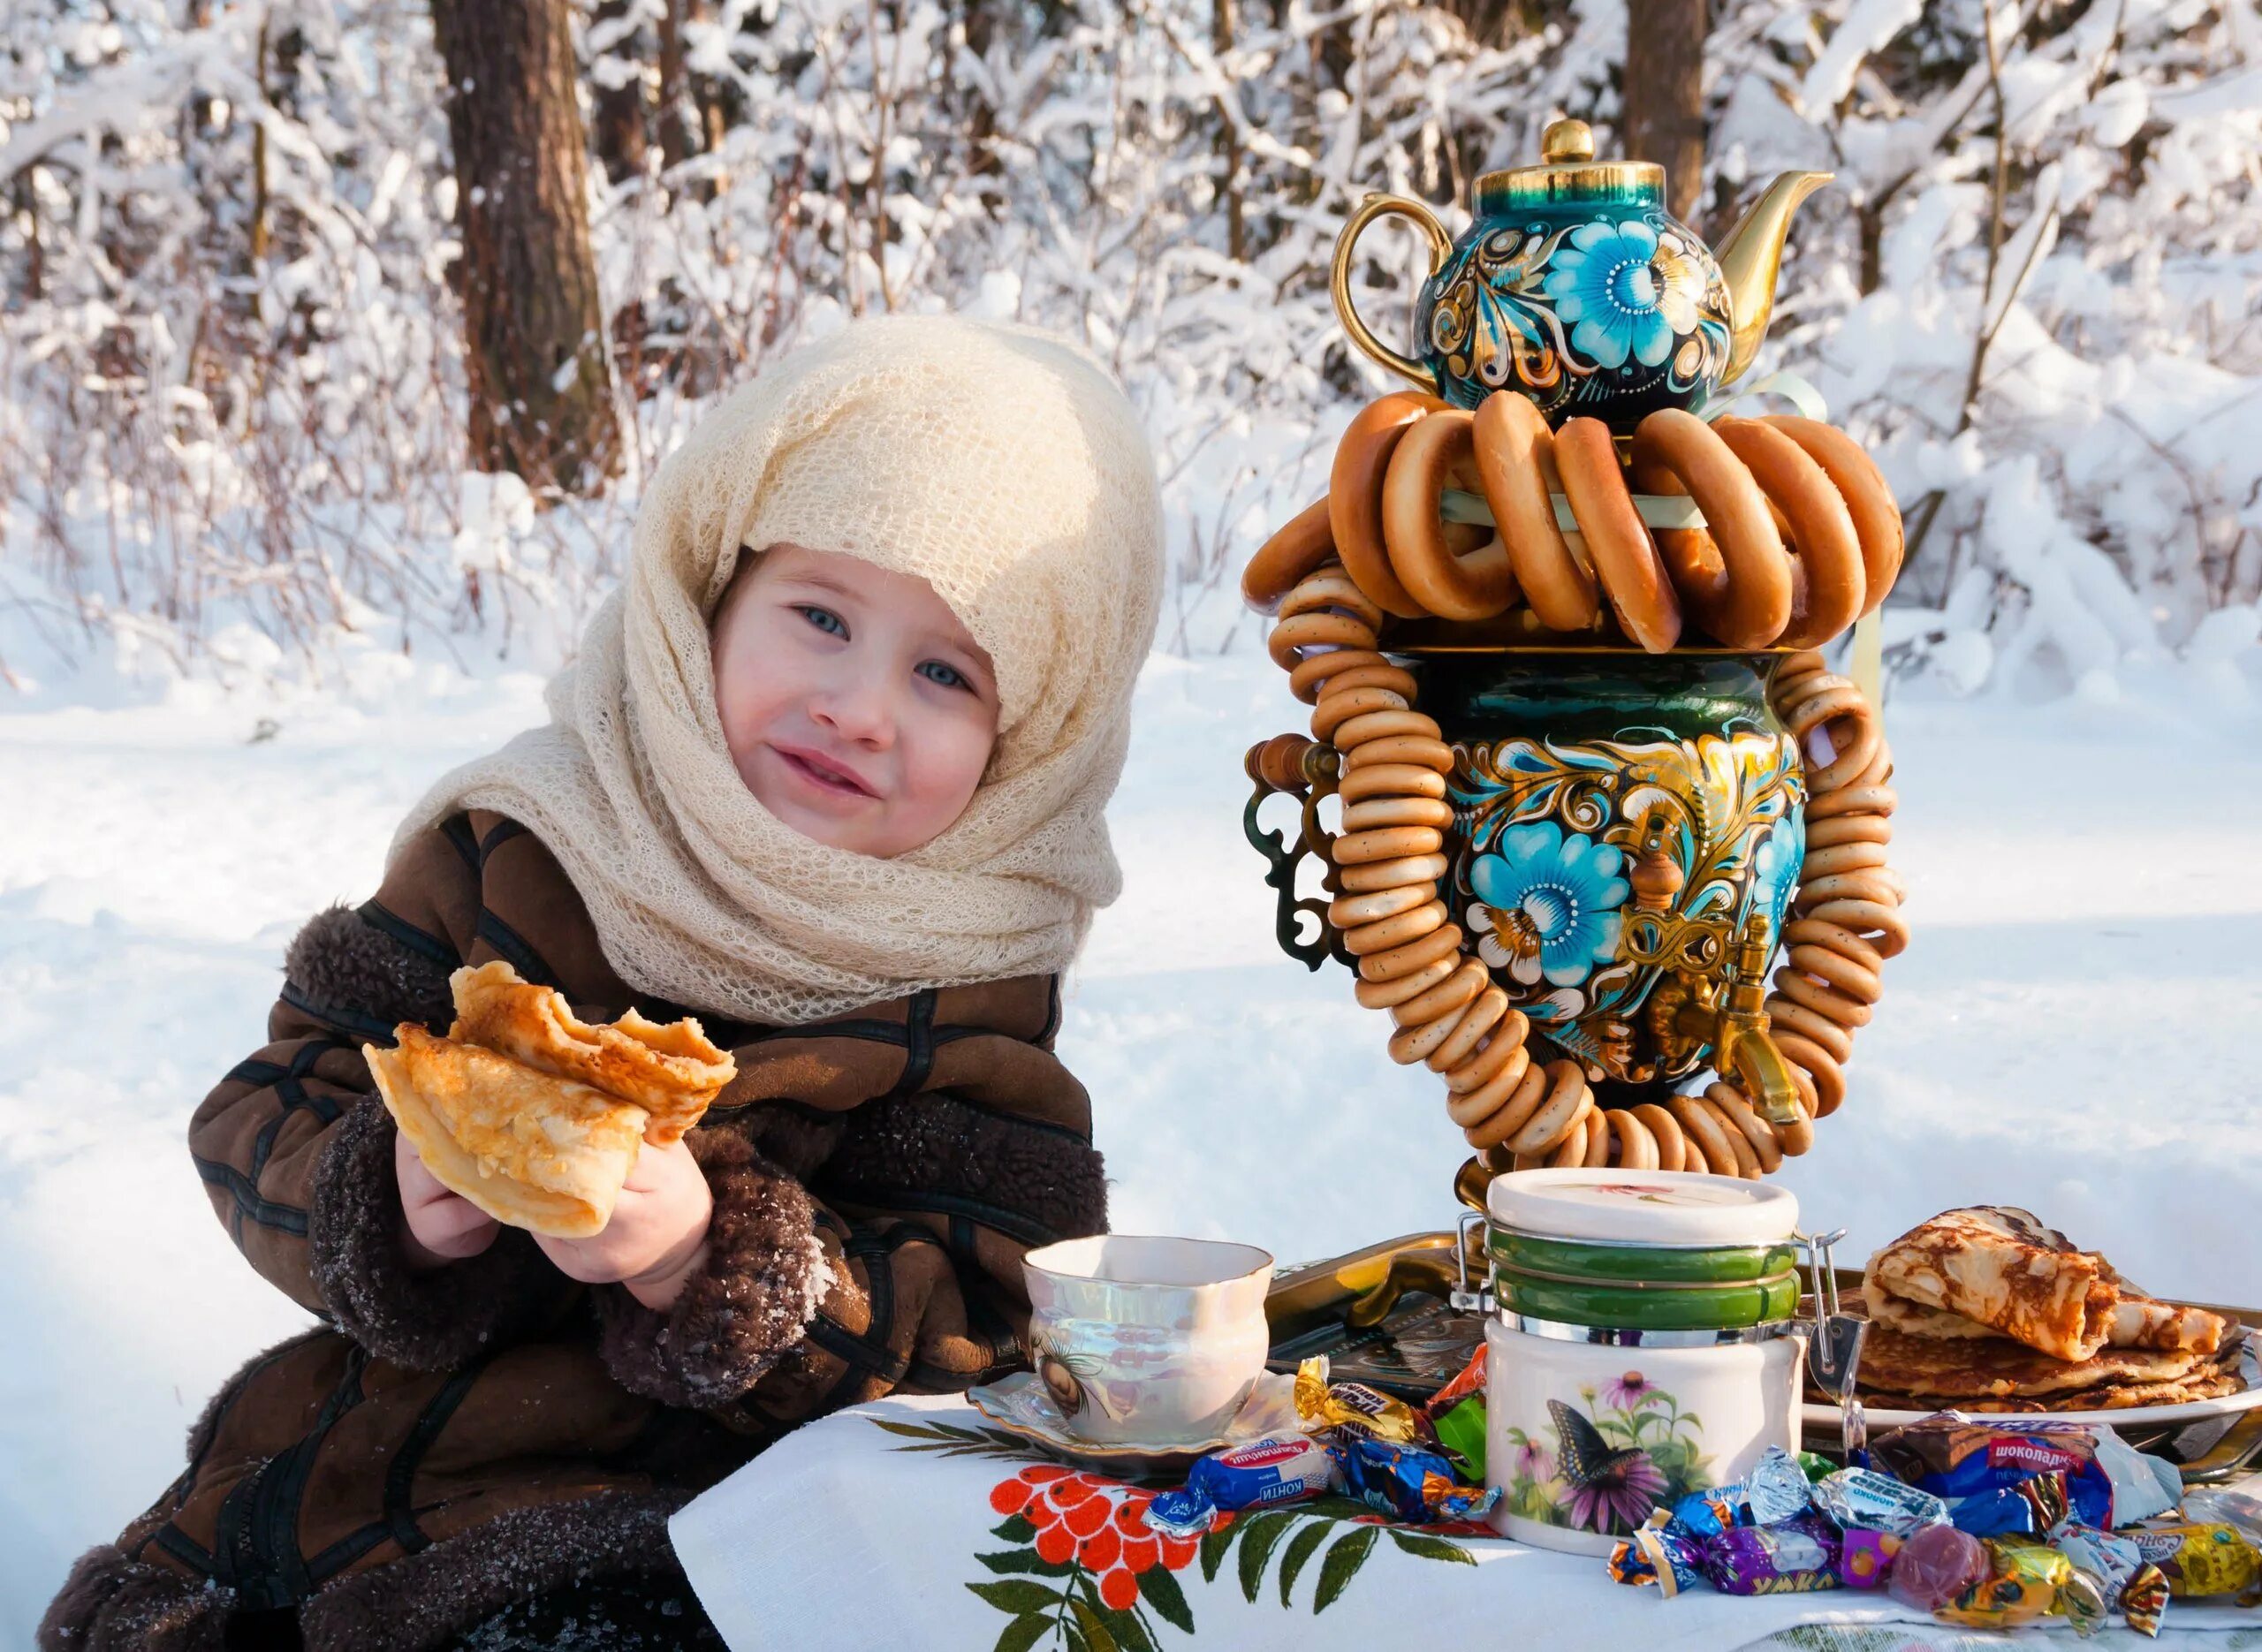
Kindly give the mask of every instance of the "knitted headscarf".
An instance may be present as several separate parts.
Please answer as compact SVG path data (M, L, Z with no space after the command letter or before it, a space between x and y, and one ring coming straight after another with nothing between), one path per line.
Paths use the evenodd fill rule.
M1134 410L1105 373L1079 348L1035 330L925 315L869 320L782 359L713 408L658 471L640 506L627 580L593 618L578 657L547 689L550 723L445 776L416 806L393 839L396 857L416 833L463 807L492 808L527 825L555 855L587 905L609 962L630 985L687 1006L771 1026L810 1021L909 991L1060 969L1120 884L1103 815L1125 758L1131 689L1150 641L1159 602L1162 519L1152 459ZM755 800L732 762L715 704L708 621L741 554L784 542L852 556L928 580L995 663L999 734L983 779L957 821L921 849L886 860L825 846L784 824Z

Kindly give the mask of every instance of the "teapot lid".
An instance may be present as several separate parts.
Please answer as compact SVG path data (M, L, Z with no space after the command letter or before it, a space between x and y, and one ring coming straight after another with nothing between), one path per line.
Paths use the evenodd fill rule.
M1491 210L1632 202L1657 205L1663 203L1664 169L1656 163L1628 161L1597 162L1591 129L1585 121L1567 117L1551 122L1542 136L1543 162L1484 174L1476 181L1476 208L1480 216Z

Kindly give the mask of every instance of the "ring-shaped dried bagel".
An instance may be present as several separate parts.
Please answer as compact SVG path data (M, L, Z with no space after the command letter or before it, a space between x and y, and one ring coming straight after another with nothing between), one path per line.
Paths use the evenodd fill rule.
M1408 736L1437 742L1441 730L1434 719L1418 711L1407 709L1381 709L1365 712L1347 720L1335 730L1332 742L1347 755L1359 746L1378 739L1398 736Z
M1401 587L1430 613L1453 621L1483 619L1503 612L1517 600L1518 588L1506 545L1497 534L1467 554L1460 554L1440 515L1441 495L1447 487L1475 493L1483 486L1475 463L1472 413L1449 407L1426 415L1405 431L1389 460L1383 489L1384 530L1393 571Z
M1737 1128L1757 1159L1757 1167L1760 1174L1772 1174L1781 1164L1783 1155L1773 1129L1763 1119L1738 1089L1727 1082L1714 1081L1704 1091L1704 1099Z
M1905 950L1910 938L1907 924L1894 905L1859 899L1836 899L1824 903L1801 916L1844 928L1860 936L1881 959L1892 959Z
M1666 408L1651 413L1636 428L1632 451L1634 484L1646 493L1689 495L1706 520L1704 529L1660 530L1657 540L1685 611L1719 643L1733 648L1759 648L1773 645L1790 620L1793 593L1791 565L1766 502L1750 472L1709 425L1684 410Z
M1691 1099L1695 1107L1709 1113L1718 1124L1732 1156L1733 1168L1724 1172L1735 1175L1745 1179L1756 1179L1760 1173L1760 1163L1757 1155L1727 1111L1707 1095L1701 1095Z
M1605 1168L1611 1162L1614 1135L1599 1106L1590 1103L1589 1109L1581 1118L1580 1123L1583 1127L1585 1148L1583 1163L1588 1169Z
M1513 1151L1537 1151L1559 1139L1560 1134L1580 1113L1593 1104L1581 1069L1574 1061L1560 1058L1548 1064L1545 1071L1551 1088L1537 1111L1509 1140Z
M1521 1011L1512 1009L1483 1047L1445 1073L1448 1091L1459 1095L1491 1083L1524 1045L1530 1024Z
M1795 1068L1803 1070L1812 1081L1817 1095L1816 1118L1827 1118L1842 1103L1847 1090L1841 1065L1827 1050L1798 1034L1786 1032L1777 1039L1780 1050Z
M1650 653L1669 651L1680 638L1682 623L1680 602L1662 557L1628 489L1608 427L1598 419L1570 419L1554 435L1554 453L1563 490L1579 526L1588 559L1622 631Z
M1358 966L1359 974L1367 981L1379 982L1397 979L1456 952L1461 947L1463 934L1456 925L1449 924L1400 946L1362 958Z
M1342 777L1337 795L1347 805L1370 799L1386 797L1421 797L1442 800L1447 793L1443 772L1425 765L1393 763L1364 766Z
M1882 997L1882 981L1877 971L1843 951L1818 944L1790 944L1787 953L1788 967L1820 981L1858 1004L1874 1005Z
M1275 663L1287 670L1295 664L1300 648L1323 645L1339 648L1371 648L1377 638L1374 629L1353 616L1329 611L1298 614L1276 624L1267 640L1267 650Z
M1799 1067L1793 1065L1791 1071L1797 1093L1798 1121L1793 1124L1772 1125L1779 1146L1786 1156L1799 1156L1811 1149L1814 1139L1813 1120L1817 1112L1817 1104L1811 1079Z
M1659 1156L1658 1168L1662 1171L1677 1172L1688 1168L1686 1140L1679 1124L1666 1110L1654 1103L1643 1103L1631 1110L1651 1131Z
M1656 1170L1659 1165L1659 1144L1643 1122L1627 1108L1603 1110L1599 1116L1604 1119L1613 1139L1616 1163L1622 1168L1636 1170Z
M1557 524L1551 489L1555 480L1554 438L1545 418L1527 398L1510 390L1487 397L1476 411L1472 427L1476 466L1486 500L1507 549L1510 566L1525 601L1544 625L1556 631L1578 632L1591 626L1600 613L1594 576L1566 542Z
M1874 1013L1869 1004L1814 979L1795 969L1787 966L1778 969L1771 981L1779 994L1849 1029L1868 1025Z
M1402 1065L1422 1061L1453 1034L1469 1007L1465 1004L1449 1012L1444 1016L1416 1026L1406 1027L1393 1035L1386 1045L1387 1054L1393 1062Z
M1371 765L1410 763L1430 768L1443 775L1452 769L1454 759L1452 748L1437 738L1405 733L1368 739L1355 748L1345 751L1342 762L1347 774Z
M1394 1022L1401 1028L1429 1023L1469 1004L1484 993L1490 978L1480 960L1465 958L1447 980L1417 997L1394 1007L1391 1012Z
M1454 814L1449 803L1424 797L1373 797L1347 805L1342 813L1342 829L1347 832L1356 832L1384 826L1425 826L1442 829L1451 824Z
M1886 868L1874 867L1854 871L1803 878L1793 897L1793 908L1801 914L1825 903L1842 899L1870 901L1883 906L1897 906L1904 896L1896 875Z
M1353 867L1339 868L1337 873L1338 886L1343 893L1361 893L1416 883L1433 883L1446 874L1450 864L1443 853L1431 853Z
M1896 500L1868 452L1847 433L1826 423L1790 415L1772 415L1763 421L1789 437L1819 465L1841 496L1855 527L1864 566L1865 595L1862 613L1872 611L1882 602L1896 580L1904 552L1903 522Z
M1303 703L1315 703L1324 686L1343 673L1389 664L1385 655L1367 646L1363 648L1326 649L1308 654L1291 666L1289 682L1292 693Z
M1466 1060L1475 1046L1505 1018L1510 1008L1505 990L1487 984L1473 1002L1451 1038L1424 1059L1432 1071L1444 1073Z
M1529 1050L1518 1040L1507 1044L1507 1054L1483 1083L1462 1092L1448 1092L1446 1108L1449 1120L1465 1131L1485 1125L1495 1118L1523 1083L1532 1066Z
M1873 815L1882 818L1888 817L1897 807L1897 792L1890 785L1850 784L1831 792L1810 796L1805 807L1805 817L1810 825L1841 815Z
M1279 617L1284 619L1315 611L1340 611L1356 618L1370 627L1379 626L1382 613L1342 571L1338 564L1301 580L1281 603Z
M1491 1113L1463 1127L1465 1140L1480 1148L1500 1147L1533 1116L1551 1091L1545 1068L1530 1061L1517 1072L1514 1085L1507 1085L1506 1072L1485 1090L1504 1090L1503 1098ZM1477 1097L1474 1094L1462 1099L1472 1105Z
M1338 868L1372 864L1390 860L1436 853L1443 847L1443 836L1436 828L1416 826L1391 826L1348 834L1336 838L1329 857Z
M1336 930L1347 932L1366 924L1408 912L1435 898L1417 884L1392 890L1337 897L1328 908L1328 921Z
M1355 414L1340 441L1332 464L1328 498L1331 532L1336 552L1355 582L1385 612L1402 618L1420 618L1425 610L1400 581L1392 568L1385 529L1382 493L1390 460L1408 428L1417 421L1445 405L1438 398L1406 390L1382 397Z
M1886 866L1888 854L1883 843L1873 841L1850 841L1810 848L1802 862L1801 875L1803 879L1824 877L1837 874Z
M1370 1009L1387 1009L1419 995L1449 976L1457 967L1457 959L1450 956L1438 958L1408 974L1387 981L1371 981L1363 979L1355 982L1355 996L1361 1006Z
M1804 1038L1827 1051L1841 1065L1852 1059L1852 1037L1848 1029L1827 1016L1818 1013L1783 994L1770 993L1765 1003L1772 1033Z
M1750 471L1762 495L1779 512L1788 530L1788 549L1794 558L1793 610L1778 646L1798 648L1816 648L1842 633L1863 611L1865 591L1864 563L1856 531L1843 498L1820 465L1788 435L1758 421L1723 417L1711 428Z
M1408 709L1410 701L1408 696L1381 686L1332 687L1320 697L1309 724L1313 736L1316 739L1331 740L1340 725L1371 711Z
M1674 1094L1663 1104L1682 1128L1689 1151L1700 1163L1684 1165L1685 1170L1701 1168L1718 1173L1734 1174L1735 1156L1726 1141L1724 1123L1697 1105L1696 1097Z
M1356 958L1383 952L1420 939L1443 927L1449 915L1446 903L1435 898L1410 910L1372 921L1342 932L1344 947Z
M1380 688L1400 695L1408 706L1415 704L1417 690L1416 678L1403 668L1385 663L1349 667L1340 671L1327 678L1320 697L1360 688Z
M1818 818L1810 812L1805 819L1805 841L1809 851L1854 843L1889 845L1893 833L1889 820L1881 815L1863 813L1838 813Z
M1259 612L1270 614L1301 580L1336 555L1330 520L1329 500L1324 496L1290 519L1259 548L1244 567L1241 587L1245 604Z

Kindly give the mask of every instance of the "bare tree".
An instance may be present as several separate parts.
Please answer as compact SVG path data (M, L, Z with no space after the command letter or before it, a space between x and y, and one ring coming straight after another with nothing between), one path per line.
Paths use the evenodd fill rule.
M643 174L649 144L643 80L637 49L639 30L627 25L631 0L601 0L594 13L591 29L593 62L608 59L637 71L613 85L610 72L592 74L593 133L596 153L613 183Z
M1706 135L1701 68L1709 25L1706 0L1628 0L1628 43L1623 83L1624 136L1628 158L1658 162L1665 169L1666 205L1675 216L1687 220L1696 210L1702 182Z
M447 102L464 252L459 271L467 338L470 444L474 464L576 491L597 484L617 460L617 440L599 296L588 232L584 137L576 99L577 72L566 0L433 0L436 34L449 79Z

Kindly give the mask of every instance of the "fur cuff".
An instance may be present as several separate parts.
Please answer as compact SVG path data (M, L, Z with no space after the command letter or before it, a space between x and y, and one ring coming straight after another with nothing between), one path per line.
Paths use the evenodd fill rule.
M331 1126L315 1174L309 1213L308 1239L313 1280L338 1328L371 1353L419 1371L451 1370L497 1343L515 1340L550 1321L577 1287L555 1270L526 1232L505 1226L486 1252L423 1273L412 1269L401 1241L402 1212L393 1160L396 1127L378 1097L360 1100Z
M383 928L368 913L339 905L318 913L304 924L285 950L285 970L287 984L314 1014L336 1012L350 1027L366 1020L383 1023L386 1028L406 1020L445 1027L453 1017L449 965L432 954L444 944L401 927L426 950L419 950Z
M82 1554L40 1623L34 1639L41 1652L221 1652L226 1639L225 1624L235 1600L234 1591L129 1558L115 1546L104 1544Z
M803 1186L763 1158L735 1131L695 1131L687 1139L709 1182L714 1202L706 1259L664 1315L645 1308L621 1286L606 1286L596 1293L602 1323L601 1354L616 1380L632 1391L677 1407L713 1408L743 1394L800 1340L828 1281L822 1247L815 1233L815 1207Z
M886 1204L889 1194L917 1189L990 1208L991 1217L975 1216L1031 1246L1103 1232L1107 1229L1106 1192L1102 1156L1076 1133L973 1106L945 1092L874 1102L848 1114L841 1140L824 1168L823 1186Z

